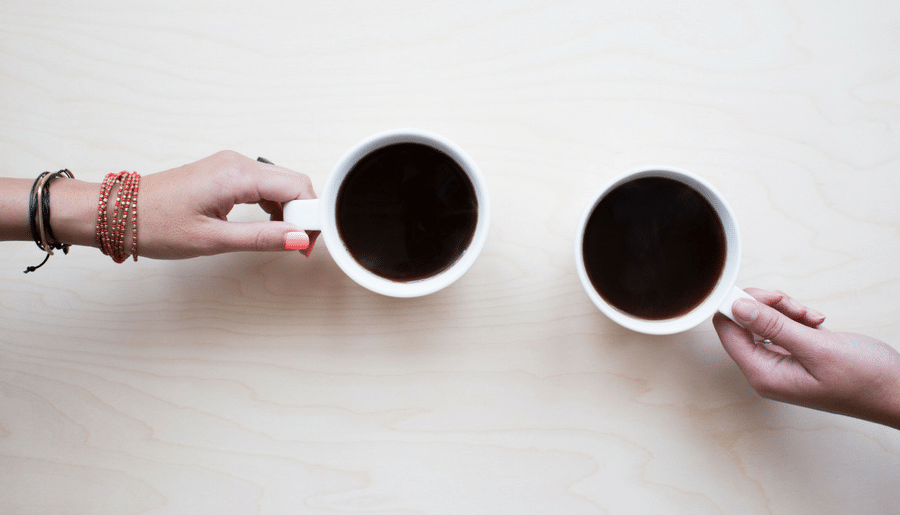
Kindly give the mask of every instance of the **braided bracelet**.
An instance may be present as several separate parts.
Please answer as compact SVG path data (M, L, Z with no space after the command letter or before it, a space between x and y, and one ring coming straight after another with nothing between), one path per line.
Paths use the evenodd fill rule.
M62 175L71 179L75 177L67 168L54 173L46 172L41 173L33 184L29 199L29 224L32 237L38 248L47 253L44 259L39 265L27 267L24 273L33 272L44 265L55 250L63 250L64 254L68 253L70 245L61 243L56 238L50 225L50 193L49 184Z

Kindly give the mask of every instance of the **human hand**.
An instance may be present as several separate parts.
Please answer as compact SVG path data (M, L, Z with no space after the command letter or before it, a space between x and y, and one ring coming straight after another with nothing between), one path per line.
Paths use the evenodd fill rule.
M302 243L307 243L305 254L309 255L318 232L305 233L302 229L283 221L282 204L290 200L316 198L309 177L281 167L256 161L231 151L223 151L201 160L175 169L142 177L138 199L139 218L138 237L138 254L145 257L165 259L180 259L236 251L272 251L285 249L287 234L298 232ZM226 217L236 204L259 204L270 217L270 222L229 222Z
M825 317L816 311L809 309L782 293L748 288L748 293L757 300L741 299L734 303L732 310L741 327L719 313L713 319L714 326L725 349L742 371L750 384L761 396L766 398L876 422L900 429L900 353L883 342L860 334L831 332L821 326Z

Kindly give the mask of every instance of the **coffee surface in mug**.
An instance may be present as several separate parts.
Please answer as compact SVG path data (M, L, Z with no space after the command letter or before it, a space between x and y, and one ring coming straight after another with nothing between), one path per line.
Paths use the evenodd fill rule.
M638 318L653 320L669 319L685 314L699 305L713 290L723 271L726 255L726 239L722 223L713 207L701 194L682 182L662 177L642 177L619 185L602 198L591 214L584 230L583 255L586 272L594 288L605 301L619 310Z
M349 171L338 192L336 204L337 230L348 251L361 266L380 277L405 282L424 279L436 275L452 266L466 250L474 236L478 213L478 204L473 184L458 163L445 153L427 145L415 143L398 143L377 149L364 157Z

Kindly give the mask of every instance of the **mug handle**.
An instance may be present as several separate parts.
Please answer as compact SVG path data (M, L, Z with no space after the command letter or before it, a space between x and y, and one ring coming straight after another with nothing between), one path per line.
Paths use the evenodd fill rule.
M287 201L283 206L283 217L284 221L296 225L305 231L316 231L321 230L321 225L320 214L318 205L319 199L308 199L304 200ZM256 161L271 165L275 165L273 162L259 155Z
M320 210L319 205L320 199L305 199L286 202L283 206L283 215L284 221L296 225L306 231L317 231L322 229Z
M741 298L746 298L751 300L755 300L754 298L741 289L734 286L718 309L718 311L734 322L738 323L732 312L732 307L735 301Z

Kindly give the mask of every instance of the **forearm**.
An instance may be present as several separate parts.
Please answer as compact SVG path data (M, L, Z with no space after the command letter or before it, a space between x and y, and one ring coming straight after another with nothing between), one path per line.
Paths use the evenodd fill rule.
M837 401L831 398L820 401L785 401L801 406L873 422L900 430L900 403L898 399L900 395L900 387L888 392L879 392L880 398L874 399L849 399Z
M28 215L29 209L29 197L33 180L24 179L0 178L0 240L8 241L12 240L25 241L31 240Z
M74 179L60 178L50 183L50 225L55 236L61 243L96 247L95 236L100 185ZM9 241L32 241L29 218L29 200L34 180L25 179L0 178L0 240Z
M872 413L870 420L900 430L900 357L895 362L895 369L897 372L895 381L885 389L885 393L884 400L880 409Z
M825 360L832 363L825 369L816 369L822 390L817 395L800 400L799 404L814 408L850 416L900 429L900 353L884 342L862 335L851 333L829 333L831 343L825 344L830 348L831 356L825 355Z
M867 382L863 382L859 391L859 413L855 416L898 429L900 429L900 353L891 346L879 340L849 333L841 333L837 335L845 342L852 338L857 342L865 342L869 347L856 346L867 350L863 354L870 371L870 378ZM853 370L852 363L847 363L844 369ZM843 347L851 347L846 342Z
M51 209L51 226L55 236L62 243L85 246L96 246L97 207L100 194L100 184L86 182L73 179L60 179L52 182L50 199Z

